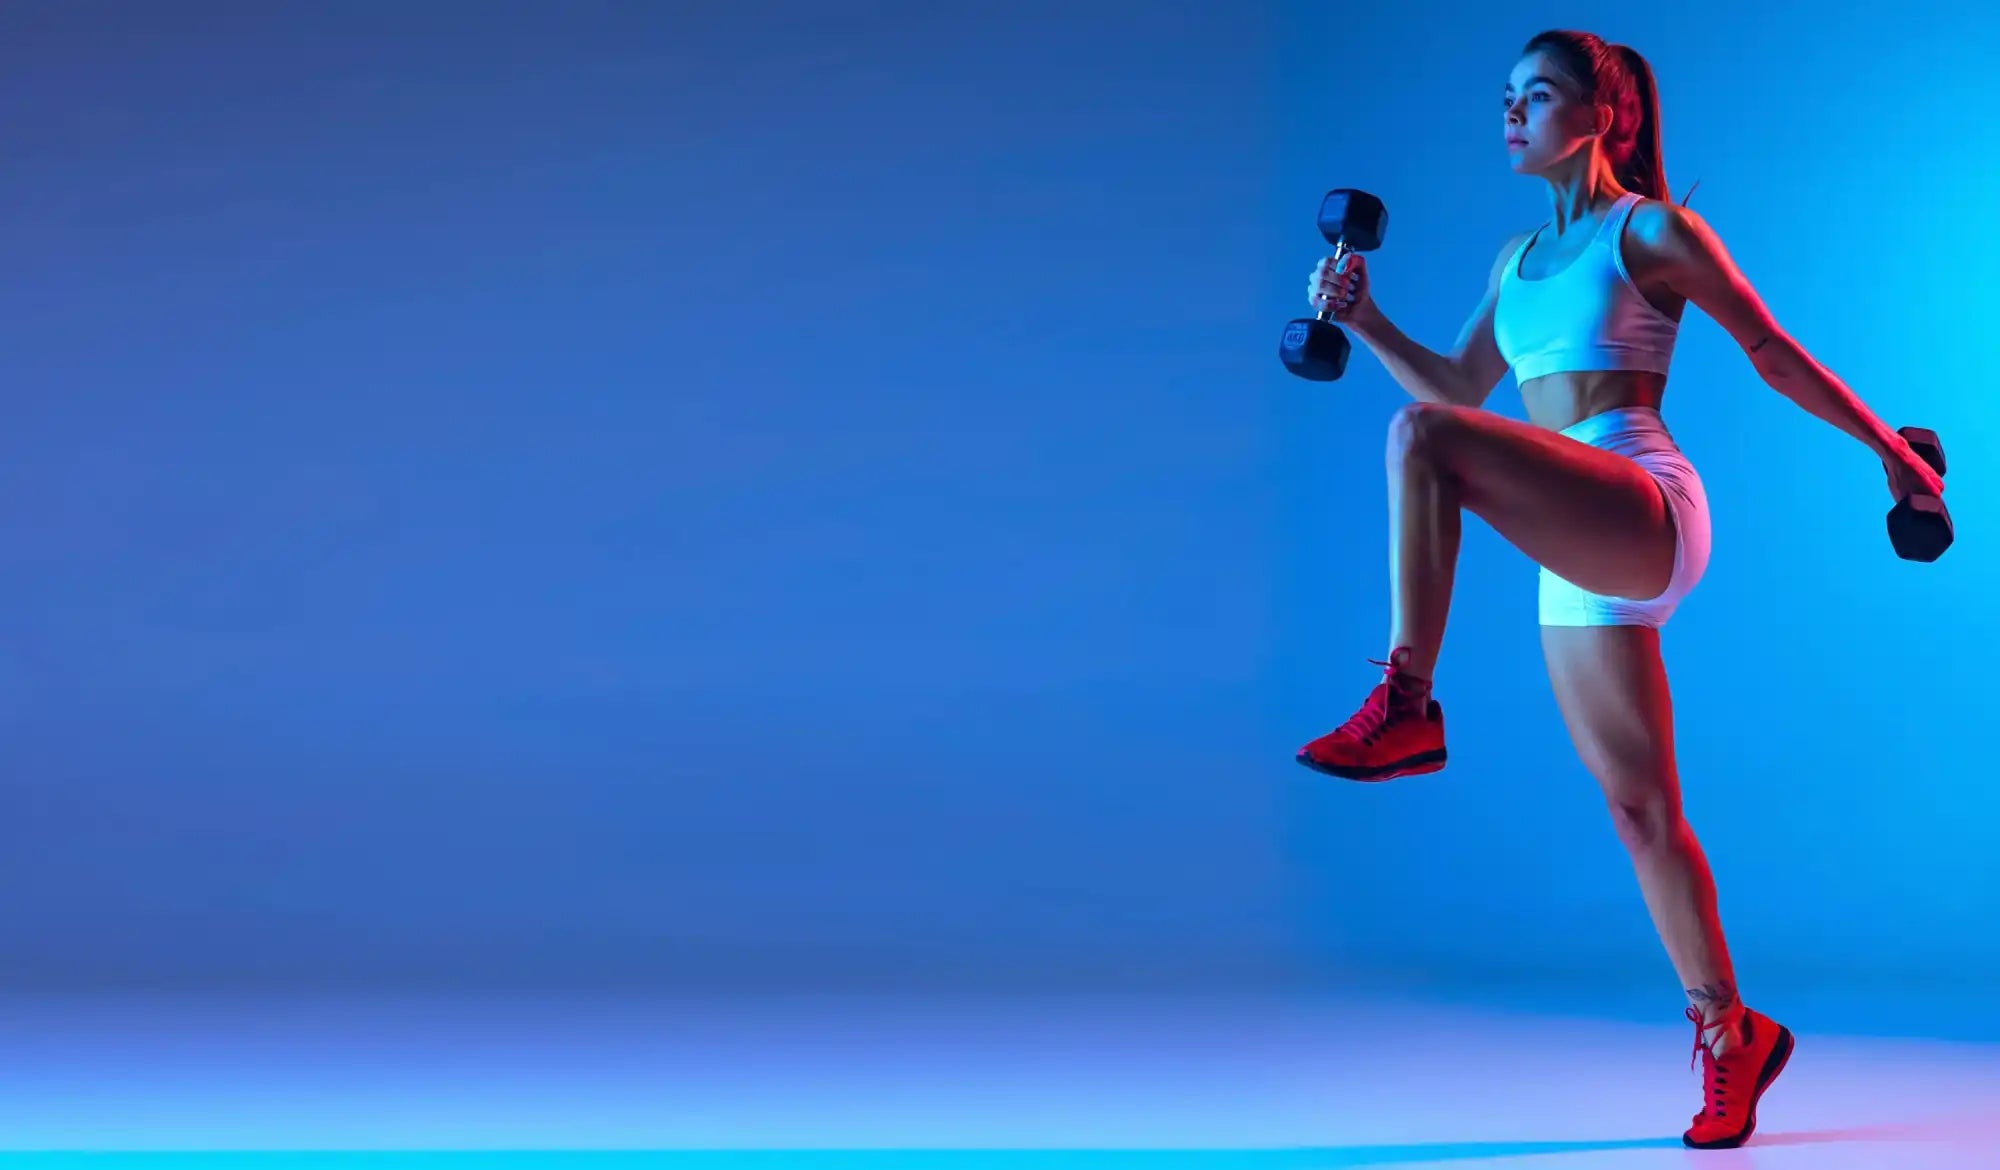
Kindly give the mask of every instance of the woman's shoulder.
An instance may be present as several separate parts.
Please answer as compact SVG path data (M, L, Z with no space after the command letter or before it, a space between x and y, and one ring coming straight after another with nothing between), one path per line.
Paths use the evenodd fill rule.
M1670 246L1709 230L1701 217L1683 204L1642 196L1634 203L1626 229L1626 234L1649 246Z
M1699 214L1682 204L1648 198L1640 200L1634 208L1625 233L1625 255L1629 266L1655 277L1701 267L1724 252L1718 235Z
M1534 229L1513 233L1500 248L1490 266L1488 282L1488 296L1496 295L1507 271L1527 240L1534 236Z
M1509 235L1501 246L1494 260L1494 267L1496 272L1512 257L1522 249L1545 225L1539 225L1535 227L1516 231Z
M1539 227L1512 233L1500 248L1492 262L1489 273L1489 293L1493 293L1497 290L1512 262L1526 244L1539 230Z

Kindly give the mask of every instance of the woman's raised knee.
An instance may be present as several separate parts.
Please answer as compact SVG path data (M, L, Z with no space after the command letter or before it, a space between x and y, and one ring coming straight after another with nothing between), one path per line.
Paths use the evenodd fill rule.
M1413 402L1398 409L1392 417L1388 430L1387 457L1392 464L1411 457L1434 458L1438 452L1440 439L1457 423L1460 407L1428 402Z

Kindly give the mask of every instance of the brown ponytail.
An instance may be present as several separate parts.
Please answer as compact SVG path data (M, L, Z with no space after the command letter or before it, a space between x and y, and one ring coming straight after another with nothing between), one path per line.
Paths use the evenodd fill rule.
M1656 81L1650 65L1640 53L1627 45L1613 46L1625 69L1633 93L1637 100L1637 117L1624 160L1616 168L1621 185L1655 200L1667 200L1669 196L1662 156L1659 102Z

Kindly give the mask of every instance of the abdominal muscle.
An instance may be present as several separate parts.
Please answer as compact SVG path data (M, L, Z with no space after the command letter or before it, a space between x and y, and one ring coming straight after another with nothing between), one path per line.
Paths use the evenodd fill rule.
M1559 431L1595 415L1620 408L1643 407L1658 410L1662 402L1666 379L1662 374L1639 371L1594 371L1590 372L1551 374L1532 379L1519 387L1529 421L1536 426Z

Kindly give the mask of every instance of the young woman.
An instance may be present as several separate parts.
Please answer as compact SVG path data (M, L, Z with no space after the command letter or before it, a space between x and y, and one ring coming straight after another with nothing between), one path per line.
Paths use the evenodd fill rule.
M1790 1058L1792 1034L1739 1000L1708 866L1682 811L1659 629L1705 570L1711 537L1703 485L1659 413L1679 320L1689 302L1723 325L1767 384L1868 447L1885 467L1890 492L1941 492L1942 480L1841 382L1784 332L1705 222L1666 198L1656 83L1639 53L1584 32L1553 30L1532 38L1506 84L1504 134L1513 170L1545 180L1553 202L1552 220L1507 242L1495 260L1484 296L1449 354L1435 353L1404 336L1373 302L1363 256L1317 266L1308 295L1361 340L1417 402L1396 414L1388 439L1392 628L1384 679L1350 720L1300 750L1300 763L1340 778L1376 781L1440 770L1446 761L1443 714L1430 685L1445 627L1465 509L1474 513L1541 566L1539 606L1544 654L1558 704L1580 758L1601 784L1657 929L1690 998L1696 1051L1704 1057L1704 1106L1683 1138L1697 1148L1740 1146L1755 1129L1757 1102ZM1479 408L1508 369L1516 373L1529 422L1515 422Z

